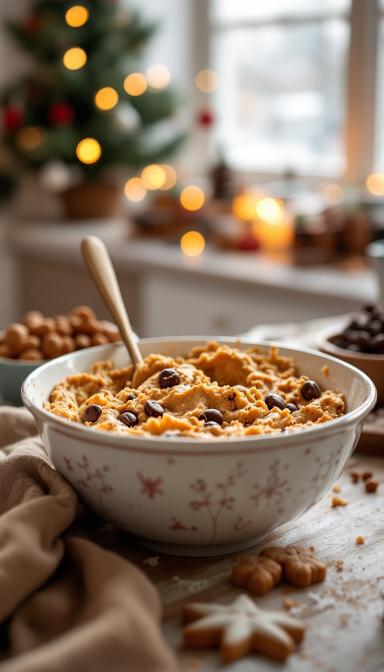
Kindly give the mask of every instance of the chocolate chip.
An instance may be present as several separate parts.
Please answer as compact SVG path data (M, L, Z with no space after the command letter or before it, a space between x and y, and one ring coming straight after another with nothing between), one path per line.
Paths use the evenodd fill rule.
M384 334L380 334L373 337L371 343L371 351L378 354L384 354Z
M102 412L102 408L101 406L96 404L92 404L85 409L82 416L82 421L85 422L95 423L98 419L100 416Z
M351 344L357 345L361 347L367 347L370 341L370 333L365 330L356 330L348 334L348 343Z
M136 395L132 393L129 393L126 398L127 401L130 401L136 399Z
M278 395L274 393L270 393L265 396L264 401L267 406L270 410L276 407L282 410L286 408L286 404L284 400Z
M118 416L117 420L121 422L127 426L128 427L133 427L139 423L138 418L136 414L134 412L130 411L125 411Z
M144 408L146 415L157 418L158 417L162 417L164 413L164 409L161 404L155 401L151 400L147 400L145 403Z
M159 374L158 379L160 388L164 389L167 388L172 387L180 383L180 376L178 372L174 369L170 368L167 368L162 370Z
M316 382L312 380L307 380L303 385L301 389L301 394L304 399L308 401L321 397L321 391L319 386Z
M296 405L292 403L287 403L286 406L287 409L291 411L291 413L296 411L298 410Z
M374 320L370 321L367 325L367 330L370 334L374 336L383 332L383 326L381 321L377 319Z
M224 418L222 414L219 410L213 408L211 409L207 409L200 415L199 419L205 421L206 424L213 422L216 424L222 425L224 421Z
M220 424L214 421L210 421L205 423L205 427L219 427L220 425Z

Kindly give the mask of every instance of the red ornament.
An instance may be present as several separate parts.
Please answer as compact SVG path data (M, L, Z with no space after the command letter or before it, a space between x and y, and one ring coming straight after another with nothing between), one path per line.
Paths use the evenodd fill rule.
M51 122L55 125L65 125L69 124L73 121L74 117L74 111L72 107L68 104L64 102L56 103L51 106L49 112L49 117Z
M250 252L257 251L260 246L258 241L257 241L250 230L237 242L238 249L244 252Z
M214 122L214 118L213 113L208 109L204 109L206 110L201 110L198 114L197 121L199 126L206 128L210 128L213 124Z
M22 125L23 121L23 114L21 110L16 107L10 106L5 108L3 114L3 124L6 131L11 132L16 130Z

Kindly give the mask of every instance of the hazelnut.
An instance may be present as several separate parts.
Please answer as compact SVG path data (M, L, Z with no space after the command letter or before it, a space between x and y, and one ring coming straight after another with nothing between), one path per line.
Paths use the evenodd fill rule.
M8 347L11 353L16 355L25 349L25 345L28 337L28 330L25 325L17 323L12 323L7 329L5 333L4 342Z
M108 337L109 342L114 342L120 340L121 340L121 336L116 326L113 324L107 321L101 321L102 329L103 333Z
M0 344L0 357L4 357L9 358L11 357L11 353L8 346L5 344Z
M79 349L90 347L91 343L91 340L89 336L85 334L77 334L74 339L76 348Z
M91 335L102 331L102 326L100 322L94 319L89 319L91 320L82 320L81 328L78 330L82 333L89 334Z
M54 318L55 320L55 329L58 334L63 336L72 335L73 331L73 329L69 319L64 316L58 316Z
M362 476L363 481L366 481L372 478L373 474L371 471L367 471L363 473Z
M29 328L29 323L33 323L41 322L44 318L43 319L43 315L40 311L34 310L32 310L25 313L22 320L23 324Z
M81 331L81 329L83 322L81 318L77 315L74 315L69 317L69 321L73 331L73 333L77 333Z
M39 337L34 335L28 335L25 346L25 349L36 349L40 350L40 344L41 342Z
M89 306L83 305L79 305L71 310L70 315L71 316L78 316L83 320L91 320L96 318L96 315L93 309Z
M365 481L365 489L367 493L373 493L377 491L379 484L377 480L373 479L369 479Z
M44 318L40 323L33 327L29 328L31 334L41 336L43 336L49 333L54 332L55 328L55 321L51 318Z
M94 334L93 334L91 338L91 344L94 346L101 345L109 343L107 336L102 333L98 332Z
M48 358L54 358L60 356L63 352L63 345L62 338L58 333L53 332L45 335L43 339L43 349L44 355Z
M29 348L20 353L19 358L20 360L41 361L44 359L43 353L39 349L33 348Z
M63 354L66 354L74 351L75 349L75 344L74 339L70 336L63 336L62 338L62 342Z

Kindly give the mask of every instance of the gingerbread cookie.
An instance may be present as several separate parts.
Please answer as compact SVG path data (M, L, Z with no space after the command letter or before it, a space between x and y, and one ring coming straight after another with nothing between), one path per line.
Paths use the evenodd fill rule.
M312 584L324 581L326 577L326 565L317 559L312 548L307 548L296 546L289 546L285 547L275 547L265 548L261 551L261 555L271 559L281 565L283 573L283 578L292 585L299 587L306 587Z
M232 570L231 581L235 586L249 588L254 594L259 596L268 592L282 580L282 566L269 557L257 556L245 556L238 559Z
M195 603L186 606L183 611L183 621L190 624L184 630L184 645L190 648L219 647L221 660L226 663L234 661L254 651L277 661L285 661L290 654L294 651L295 645L301 643L306 629L302 623L284 612L265 611L258 608L254 602L246 595L241 595L232 604L226 605L203 603Z

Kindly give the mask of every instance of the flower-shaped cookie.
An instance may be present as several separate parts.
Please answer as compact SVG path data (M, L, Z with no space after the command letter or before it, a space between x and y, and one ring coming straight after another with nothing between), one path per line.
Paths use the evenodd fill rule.
M283 578L289 583L295 586L302 587L306 587L312 584L324 581L326 577L326 566L317 559L312 548L305 548L297 546L289 546L285 547L276 547L264 548L261 552L261 556L266 557L276 562L281 565L283 572Z
M256 652L278 661L285 661L295 648L303 639L305 630L304 625L296 619L283 612L266 611L262 610L246 595L241 595L232 604L226 605L203 603L195 603L186 606L183 611L183 621L190 624L184 629L184 645L189 648L212 647L220 646L220 654L223 662L232 662L252 652Z
M269 591L281 581L282 577L282 566L268 557L258 556L245 556L238 559L232 570L231 581L235 586L249 588L255 594L259 596L264 594Z

